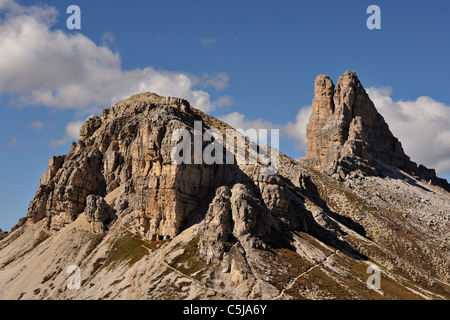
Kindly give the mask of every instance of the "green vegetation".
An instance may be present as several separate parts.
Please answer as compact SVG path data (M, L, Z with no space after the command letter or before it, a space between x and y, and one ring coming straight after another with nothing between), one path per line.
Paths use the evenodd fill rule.
M200 276L198 272L206 267L206 263L199 259L198 246L200 236L197 236L188 243L184 249L184 253L176 257L172 262L171 266L186 275L190 276L196 273L196 277Z
M96 274L97 271L103 266L105 261L106 261L106 258L102 257L98 259L94 262L92 273L92 275Z
M90 244L86 252L87 252L87 256L101 243L104 237L104 235L95 233L92 232L89 236L90 240Z
M171 241L172 240L169 239L165 240L161 240L153 241L149 243L148 242L147 248L151 250L155 250L159 249L162 245Z
M312 266L311 263L304 259L296 252L290 248L271 248L271 256L267 260L270 264L272 270L275 271L272 275L269 282L280 290L284 289L287 285L293 281L299 275L304 272Z
M49 238L50 238L51 234L49 232L41 231L37 239L33 244L32 248L23 254L24 255L30 251L31 251L41 244L42 243Z
M126 231L111 244L110 250L103 264L103 267L109 267L109 269L118 264L122 262L127 262L128 266L132 265L138 261L143 257L148 254L148 249L144 246L148 243L139 236L134 234L128 231ZM95 268L99 268L102 261L97 260Z

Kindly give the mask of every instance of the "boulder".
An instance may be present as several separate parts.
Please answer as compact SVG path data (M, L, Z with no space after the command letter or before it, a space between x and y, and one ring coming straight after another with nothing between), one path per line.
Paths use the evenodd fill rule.
M92 229L97 233L102 233L108 229L108 225L116 219L115 211L110 207L102 197L94 195L89 195L86 200L86 206L83 213L85 214L87 220L91 225Z

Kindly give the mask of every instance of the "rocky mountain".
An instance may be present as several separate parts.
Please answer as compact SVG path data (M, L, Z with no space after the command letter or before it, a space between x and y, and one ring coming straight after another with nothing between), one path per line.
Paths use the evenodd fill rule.
M362 170L370 174L379 174L383 175L386 165L402 170L419 178L440 186L450 192L450 186L446 180L437 178L435 170L429 169L422 165L417 166L405 153L400 142L391 132L388 125L376 109L354 72L347 71L339 79L335 88L331 79L325 75L319 75L315 82L315 96L313 102L313 112L307 128L307 156L303 160L307 165L328 173L338 175L343 178L349 173L357 169Z
M173 153L180 141L174 138L174 132L183 130L193 136L195 144L196 123L200 123L204 135L212 129L224 136L233 132L237 140L241 135L228 125L196 109L183 99L161 97L152 93L135 95L91 118L81 127L79 143L73 143L68 155L51 158L26 215L0 243L0 298L5 299L442 299L450 298L449 212L450 204L449 186L445 180L437 178L434 171L417 165L409 159L366 93L355 73L345 72L335 86L329 77L321 75L316 79L313 112L307 129L308 151L304 159L296 161L280 152L277 174L265 174L263 168L274 163L228 162L230 154L239 159L239 149L218 138L200 141L203 149L214 147L215 162L173 162ZM373 268L380 270L379 286L368 286ZM78 286L69 285L74 276L79 277ZM252 143L247 138L245 144L249 150ZM250 151L244 158L250 160Z

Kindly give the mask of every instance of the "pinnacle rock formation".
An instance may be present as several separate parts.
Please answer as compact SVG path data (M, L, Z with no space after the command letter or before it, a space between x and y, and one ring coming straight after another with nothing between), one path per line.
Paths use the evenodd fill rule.
M367 173L376 174L383 170L383 164L405 171L425 180L441 186L450 190L449 186L445 180L437 178L434 170L412 162L405 153L400 142L391 132L382 115L378 113L375 106L360 82L355 72L347 71L339 78L336 87L327 75L320 75L316 78L312 112L307 128L307 154L303 161L307 165L331 174L338 174L342 177L357 169Z

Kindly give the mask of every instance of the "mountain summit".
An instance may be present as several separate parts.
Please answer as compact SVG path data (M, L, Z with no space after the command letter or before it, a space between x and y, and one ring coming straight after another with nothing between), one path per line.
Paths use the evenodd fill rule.
M183 99L159 96L153 93L135 95L104 110L101 115L90 118L81 128L80 141L73 143L68 154L52 158L39 183L39 187L26 215L0 243L0 299L446 299L450 298L449 224L450 198L446 184L431 171L414 165L404 153L400 144L376 110L354 73L347 72L339 79L336 89L328 76L317 77L311 120L308 126L308 154L300 163L279 152L277 174L267 175L262 168L274 165L273 158L263 163L247 161L225 162L232 155L237 159L250 160L252 153L240 154L237 144L230 147L221 136L232 134L232 141L241 139L248 150L277 152L270 148L255 146L230 126L196 109ZM216 163L204 159L195 165L188 151L196 149L196 137L199 133L210 138L200 139L201 150L212 150ZM178 163L173 158L181 137L186 139L182 155L186 162ZM380 270L379 286L369 286L370 270ZM68 285L69 273L79 269L78 285Z
M359 169L370 174L378 174L386 171L386 165L405 171L419 178L440 186L450 192L450 187L446 180L437 178L435 171L427 168L422 165L418 166L405 154L400 141L393 135L384 119L377 111L373 103L354 72L346 71L339 79L335 87L331 79L325 75L319 75L315 81L315 89L312 114L307 127L307 155L303 160L307 165L331 174L335 174L344 177L353 170Z

